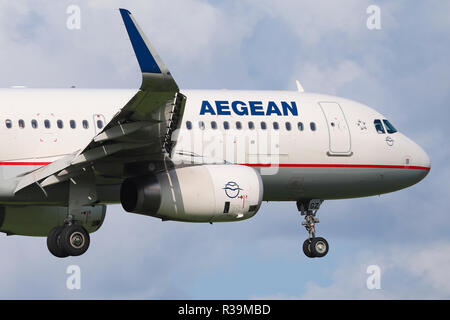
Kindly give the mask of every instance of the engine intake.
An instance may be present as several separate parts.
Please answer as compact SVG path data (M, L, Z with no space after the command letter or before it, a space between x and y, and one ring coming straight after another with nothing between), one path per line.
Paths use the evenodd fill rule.
M126 180L125 180L121 186L120 195L122 206L126 211L131 212L145 214L152 212L156 213L160 206L161 202L161 190L159 182L155 176L145 176Z

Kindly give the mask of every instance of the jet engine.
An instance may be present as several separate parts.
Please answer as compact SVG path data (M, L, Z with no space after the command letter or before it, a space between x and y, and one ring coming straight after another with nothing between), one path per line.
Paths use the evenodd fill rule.
M0 231L12 235L37 236L47 236L50 230L57 226L62 226L67 215L67 207L45 206L6 206L0 208ZM72 212L73 220L86 229L90 233L97 231L104 221L107 206L101 205L91 206L82 207L79 211L74 214Z
M261 177L257 171L249 167L237 165L200 165L174 169L152 175L130 178L123 182L120 193L122 206L126 211L160 218L164 220L172 220L190 222L221 222L243 220L251 217L256 214L261 204L263 196L263 186Z

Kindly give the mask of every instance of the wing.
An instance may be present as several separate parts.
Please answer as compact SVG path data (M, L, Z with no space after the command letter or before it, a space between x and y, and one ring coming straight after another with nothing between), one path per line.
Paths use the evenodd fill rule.
M75 184L76 178L88 172L94 174L96 178L96 183L117 183L140 168L147 168L152 165L166 161L172 148L172 142L171 137L174 130L178 128L182 117L185 97L179 93L179 89L171 74L151 45L129 11L124 9L119 9L142 73L142 83L140 88L133 98L122 108L93 140L83 148L48 165L39 168L23 176L16 186L15 193L33 184L38 184L45 193L44 187L72 179Z

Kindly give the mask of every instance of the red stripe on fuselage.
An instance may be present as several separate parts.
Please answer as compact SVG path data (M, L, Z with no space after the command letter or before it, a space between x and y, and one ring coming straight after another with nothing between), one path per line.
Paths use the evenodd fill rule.
M405 169L424 170L429 171L430 169L429 167L419 166L412 166L390 165L376 165L354 164L251 164L245 163L247 164L238 164L253 167L292 167L315 168L371 168L394 169ZM44 166L49 164L52 162L0 162L0 165L7 166L17 166L21 165L26 166Z
M19 165L26 166L44 166L49 164L52 162L0 162L0 165L7 166L21 166Z
M429 171L430 169L429 167L419 166L412 166L390 165L376 165L354 164L240 164L242 165L254 167L292 167L315 168L371 168L394 169L405 169L424 170Z

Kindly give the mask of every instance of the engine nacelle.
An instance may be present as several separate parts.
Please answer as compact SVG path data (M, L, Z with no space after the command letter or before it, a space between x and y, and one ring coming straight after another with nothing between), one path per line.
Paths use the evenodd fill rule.
M191 222L215 222L236 221L249 218L256 214L261 204L263 195L263 185L260 175L253 168L237 165L201 165L174 169L151 176L132 178L125 180L121 188L121 202L124 209L129 212L153 216L166 220L173 220Z
M67 207L45 206L8 206L0 208L0 231L12 235L37 236L47 236L50 230L55 227L63 225L64 220L67 216ZM94 232L100 228L104 220L106 212L106 206L101 205L91 206L82 207L78 213L72 214L74 220L81 225L90 233Z

